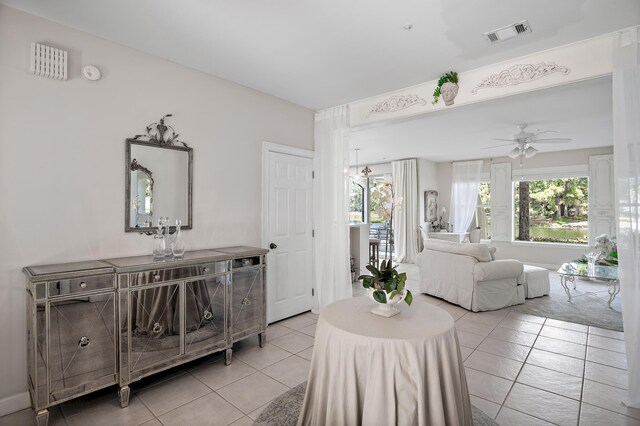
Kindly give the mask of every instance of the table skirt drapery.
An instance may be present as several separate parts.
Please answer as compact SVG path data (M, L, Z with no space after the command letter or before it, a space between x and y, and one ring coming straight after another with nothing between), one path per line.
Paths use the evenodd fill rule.
M318 321L315 343L306 392L298 423L304 425L472 425L471 407L463 365L453 320L446 311L422 302L415 302L411 307L401 306L402 313L392 318L384 318L369 313L375 304L369 298L353 298L334 303L323 310Z

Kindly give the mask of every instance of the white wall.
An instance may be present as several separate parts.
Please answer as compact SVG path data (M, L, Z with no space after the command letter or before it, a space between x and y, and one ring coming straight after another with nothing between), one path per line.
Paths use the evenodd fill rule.
M439 191L438 164L423 158L417 159L418 173L418 187L419 209L419 225L428 230L425 220L424 211L424 192L428 190L434 190ZM438 212L440 209L440 202L438 199Z
M27 404L25 301L25 285L21 270L22 266L152 253L152 240L148 237L124 232L124 177L125 138L144 132L145 126L167 113L175 114L169 122L194 150L193 229L183 233L188 250L236 244L259 245L261 240L261 144L264 140L312 150L314 112L270 96L0 5L0 283L0 401L0 415L13 403ZM28 74L29 45L34 40L70 50L70 81L55 81ZM95 64L103 71L103 79L92 83L79 77L80 64Z
M523 242L492 242L498 249L496 258L513 258L533 264L558 266L565 261L576 258L587 251L585 246L531 243ZM599 148L574 150L549 153L540 153L524 162L524 169L535 169L549 167L556 167L580 165L588 165L590 156L613 153L613 146ZM446 206L450 212L451 176L451 162L446 163L437 163L437 170L439 182L439 196L440 206ZM484 160L484 172L489 174L492 163L501 163L510 162L512 166L512 173L517 174L520 169L519 160L505 157Z

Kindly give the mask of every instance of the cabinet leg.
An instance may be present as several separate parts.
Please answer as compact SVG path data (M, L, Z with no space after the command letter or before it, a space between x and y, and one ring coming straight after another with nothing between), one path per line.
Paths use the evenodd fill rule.
M120 402L121 408L125 408L129 405L130 393L130 389L128 386L124 386L120 388L119 393Z
M260 348L264 348L264 347L266 343L266 333L263 332L258 334L259 346Z
M49 410L45 409L36 412L36 422L37 426L47 426L49 417Z
M226 349L225 356L225 365L227 366L231 364L232 360L232 349L230 348L228 349Z

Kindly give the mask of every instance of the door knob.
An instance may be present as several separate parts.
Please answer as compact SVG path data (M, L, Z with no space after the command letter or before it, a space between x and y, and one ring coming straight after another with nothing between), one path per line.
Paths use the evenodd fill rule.
M270 243L270 249L276 249L277 247L278 246L274 243Z

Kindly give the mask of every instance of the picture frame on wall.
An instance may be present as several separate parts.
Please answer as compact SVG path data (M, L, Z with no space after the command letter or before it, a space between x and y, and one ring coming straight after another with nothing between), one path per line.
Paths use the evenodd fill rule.
M438 219L438 192L434 190L428 190L424 192L424 222L436 222Z

